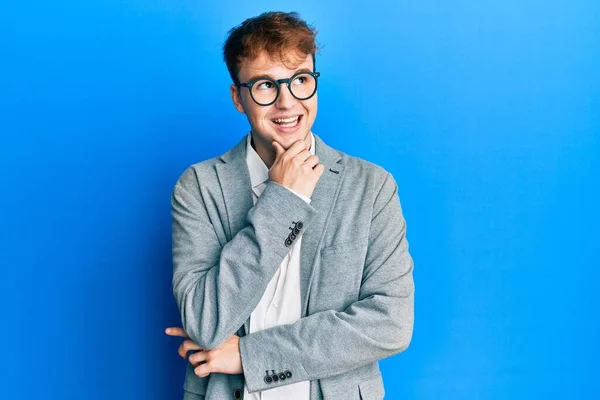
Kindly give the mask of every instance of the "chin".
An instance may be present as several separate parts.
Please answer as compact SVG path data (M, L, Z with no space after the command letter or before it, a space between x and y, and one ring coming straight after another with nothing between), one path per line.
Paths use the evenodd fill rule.
M283 137L279 137L281 138L279 142L283 145L286 150L295 142L299 140L303 140L307 138L308 132L304 133L298 133L294 135L285 136Z

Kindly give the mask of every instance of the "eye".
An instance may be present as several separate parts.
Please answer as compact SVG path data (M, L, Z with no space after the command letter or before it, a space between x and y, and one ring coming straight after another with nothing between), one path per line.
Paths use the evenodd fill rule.
M273 82L266 80L262 81L257 82L256 86L258 90L271 90L275 88L275 84Z
M293 82L293 84L297 85L299 84L301 85L306 83L307 79L308 78L304 75L302 75L297 77L296 77Z

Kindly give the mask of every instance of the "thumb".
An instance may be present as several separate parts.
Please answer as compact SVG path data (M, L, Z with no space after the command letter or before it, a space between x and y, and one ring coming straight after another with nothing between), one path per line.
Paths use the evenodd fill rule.
M277 160L285 151L285 150L277 141L273 141L272 144L272 145L276 152L275 157Z
M189 337L185 331L182 328L178 327L168 327L170 328L166 328L165 333L170 336L176 336L185 338L189 338Z

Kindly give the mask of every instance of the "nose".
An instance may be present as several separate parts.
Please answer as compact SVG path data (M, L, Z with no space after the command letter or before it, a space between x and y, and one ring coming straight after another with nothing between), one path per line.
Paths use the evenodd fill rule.
M280 87L280 91L279 96L275 104L276 107L280 109L288 109L292 108L297 100L291 93L288 84L283 83Z

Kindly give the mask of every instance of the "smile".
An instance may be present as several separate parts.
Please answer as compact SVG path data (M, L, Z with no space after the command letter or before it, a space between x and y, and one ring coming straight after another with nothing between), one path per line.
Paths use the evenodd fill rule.
M271 121L276 125L282 128L292 128L297 126L302 118L302 115L295 115L297 116L286 118L280 118L272 119Z

